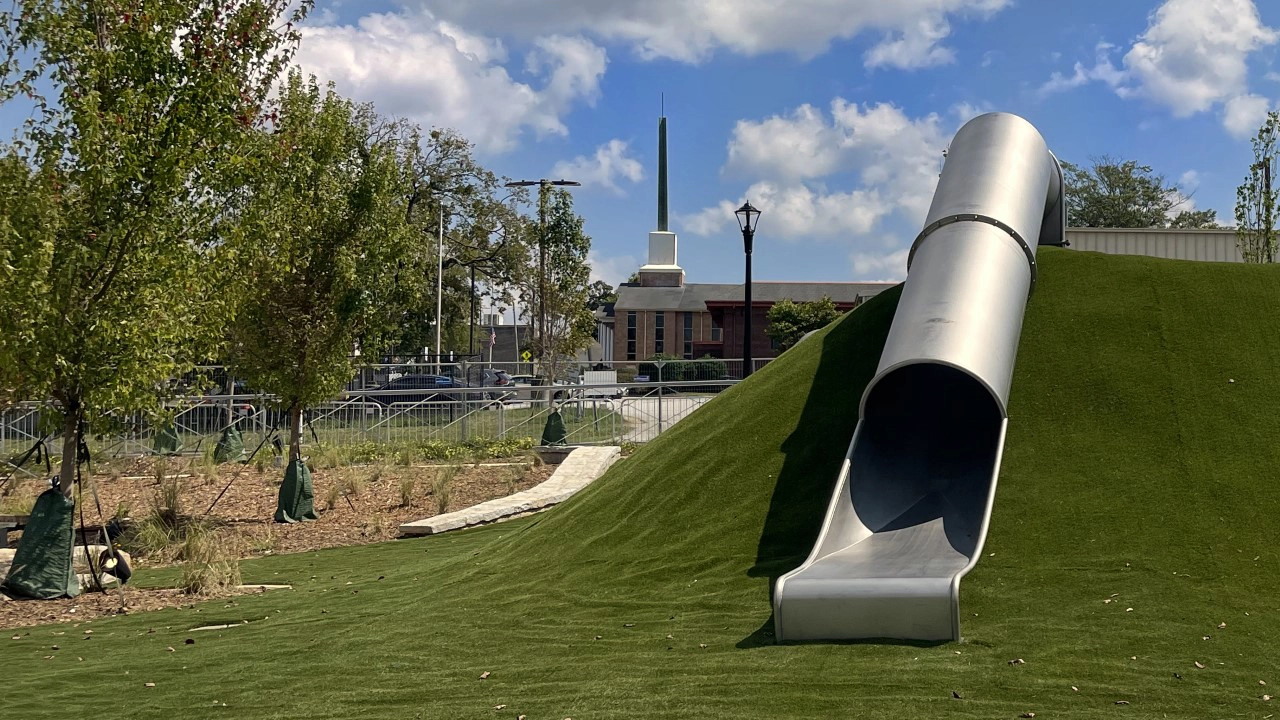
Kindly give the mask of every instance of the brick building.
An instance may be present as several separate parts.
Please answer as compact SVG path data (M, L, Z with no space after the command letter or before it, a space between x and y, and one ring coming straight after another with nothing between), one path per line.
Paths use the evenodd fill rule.
M658 228L648 236L648 263L639 269L638 282L620 286L611 313L597 313L603 360L610 361L644 361L659 353L687 359L710 357L726 359L741 358L745 325L744 285L686 283L684 270L678 264L676 234L668 230L667 203L666 121L659 119ZM894 284L890 283L813 283L753 282L752 325L752 355L757 358L773 358L779 353L767 335L767 313L774 303L786 299L801 302L830 297L840 310L847 311Z

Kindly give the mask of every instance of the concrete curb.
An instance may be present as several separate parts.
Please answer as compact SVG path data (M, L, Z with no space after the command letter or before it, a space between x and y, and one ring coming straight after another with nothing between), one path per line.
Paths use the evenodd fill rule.
M574 449L558 467L550 478L537 486L510 496L488 501L466 509L399 525L399 532L405 536L429 535L493 522L514 516L537 511L565 501L605 473L611 465L621 457L621 449L616 446L585 446Z

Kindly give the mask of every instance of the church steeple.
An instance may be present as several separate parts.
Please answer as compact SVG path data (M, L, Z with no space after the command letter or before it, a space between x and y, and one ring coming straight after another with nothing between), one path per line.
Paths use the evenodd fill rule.
M658 220L657 231L668 231L668 200L667 177L667 128L665 115L660 117L659 123L658 158Z
M657 229L649 234L649 244L648 263L640 268L640 285L652 287L679 287L684 285L684 272L677 262L677 238L675 233L669 231L668 200L667 125L664 110L659 119L658 134L658 185L657 202L658 208Z

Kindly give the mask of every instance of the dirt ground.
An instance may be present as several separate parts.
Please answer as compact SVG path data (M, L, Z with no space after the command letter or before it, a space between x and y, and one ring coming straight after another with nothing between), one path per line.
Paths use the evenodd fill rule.
M95 469L93 480L102 508L102 521L119 514L137 521L152 513L159 499L161 472L180 481L180 511L183 516L209 518L241 559L384 541L397 537L399 524L461 509L532 487L549 478L555 467L538 465L529 456L451 465L408 465L384 464L331 468L313 467L316 521L288 525L271 522L284 469L268 467L261 471L254 467L231 464L213 467L187 459L136 458ZM6 629L48 622L79 622L109 614L150 610L194 603L202 599L173 590L126 589L127 607L122 608L119 594L86 593L76 598L50 601L9 600L0 593L0 628ZM27 479L7 500L10 505L47 487L43 480ZM84 494L85 523L96 526L101 521L88 489ZM163 564L152 558L134 555L134 568L154 567ZM225 487L226 491L206 516L206 511ZM19 533L9 533L11 547L19 539Z

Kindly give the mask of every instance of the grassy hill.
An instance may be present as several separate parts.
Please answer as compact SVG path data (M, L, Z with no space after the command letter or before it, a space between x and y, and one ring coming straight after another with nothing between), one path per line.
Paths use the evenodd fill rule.
M1031 711L1039 718L1264 717L1280 710L1262 695L1280 694L1280 509L1275 490L1280 469L1280 268L1188 263L1041 249L1041 279L1028 309L1012 394L1010 430L986 555L961 587L963 643L932 645L855 644L773 645L768 591L773 577L799 563L811 546L856 418L857 400L874 370L898 293L886 293L801 345L652 442L568 504L536 517L449 536L267 559L244 565L246 581L294 583L295 590L93 623L92 641L80 640L81 627L38 628L18 641L0 640L0 707L12 717L151 717L640 718L1015 717ZM191 633L190 627L245 621L233 630Z

